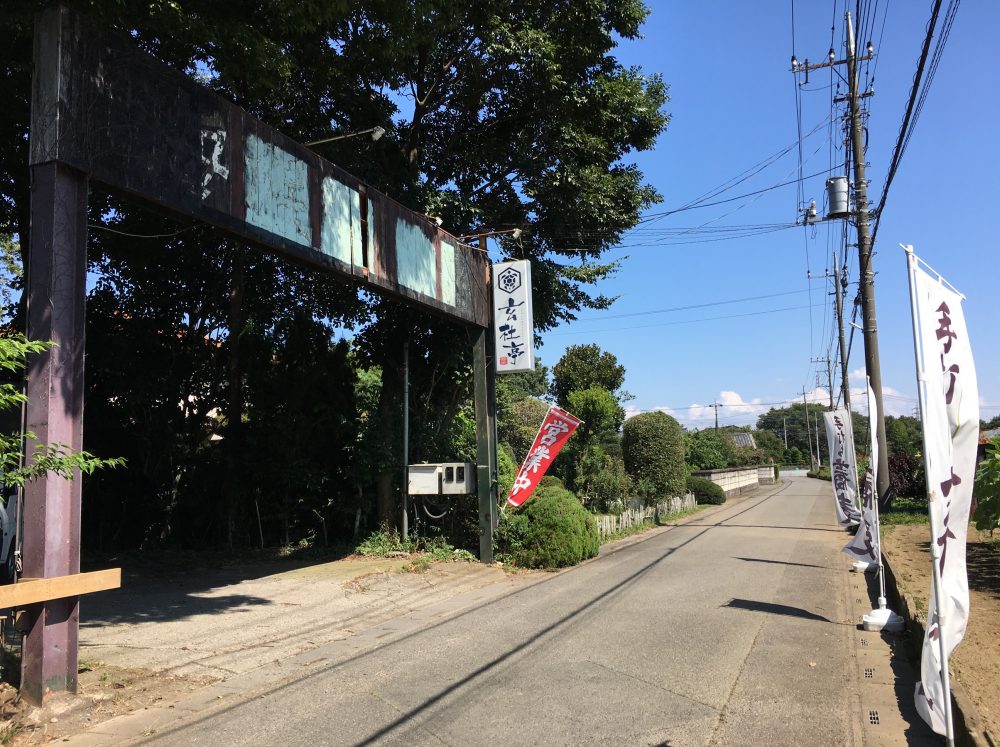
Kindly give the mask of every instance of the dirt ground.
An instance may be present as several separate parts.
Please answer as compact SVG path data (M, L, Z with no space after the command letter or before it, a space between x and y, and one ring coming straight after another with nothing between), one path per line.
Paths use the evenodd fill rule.
M119 715L146 708L160 701L174 699L210 683L212 679L163 674L144 669L134 669L112 666L101 661L81 659L79 682L79 697L66 696L53 699L43 708L34 708L19 698L16 689L7 683L0 684L0 744L19 746L45 744L82 731L95 724Z
M991 542L989 532L980 532L970 525L967 553L970 594L970 617L965 637L950 659L952 674L974 705L985 729L995 744L1000 743L1000 642L1000 543ZM931 585L928 525L883 526L883 549L901 587L900 591L910 595L915 602L919 617L924 621Z

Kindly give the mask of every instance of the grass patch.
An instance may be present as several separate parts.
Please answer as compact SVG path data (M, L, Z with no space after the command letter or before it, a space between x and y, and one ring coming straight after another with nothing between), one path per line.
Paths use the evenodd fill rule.
M880 513L880 523L887 526L896 525L920 525L929 523L928 511L926 502L910 498L898 498L893 501L891 510Z
M24 728L22 724L13 722L8 722L0 727L0 745L7 745L11 744L16 736L22 732Z

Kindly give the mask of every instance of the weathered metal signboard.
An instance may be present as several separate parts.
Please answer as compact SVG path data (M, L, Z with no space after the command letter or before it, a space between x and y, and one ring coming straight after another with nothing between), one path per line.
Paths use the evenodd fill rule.
M134 47L129 40L96 30L63 7L44 12L36 32L30 164L64 163L113 188L121 189L179 213L204 220L265 248L480 327L489 327L488 261L483 254L464 245L423 216L405 208L242 110Z

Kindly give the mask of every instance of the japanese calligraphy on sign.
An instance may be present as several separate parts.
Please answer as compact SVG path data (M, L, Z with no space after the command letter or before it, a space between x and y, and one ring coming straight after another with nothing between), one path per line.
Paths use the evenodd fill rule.
M850 415L845 409L824 413L824 419L831 463L831 474L835 500L835 508L838 524L844 527L853 526L859 524L861 517L857 504L857 474L853 434Z
M861 488L862 507L861 512L861 524L854 536L842 550L862 562L879 565L880 535L876 489L876 467L878 463L877 416L877 408L875 398L869 382L868 387L869 431L870 437L869 462Z
M525 260L496 263L493 267L495 280L493 284L495 357L497 373L534 371L533 327L530 261Z
M907 252L914 317L914 334L917 352L918 385L921 391L921 415L931 531L931 553L939 578L937 589L932 586L921 664L921 682L916 686L915 701L918 711L937 733L944 734L946 729L944 704L949 695L944 692L941 675L946 665L941 656L948 657L964 636L970 610L966 561L966 537L972 497L980 417L976 373L962 307L963 297L935 273L931 276L920 268L918 259L908 247Z
M582 421L556 406L551 406L546 415L527 455L518 472L507 500L508 504L515 507L520 506L529 498L551 463L564 445Z

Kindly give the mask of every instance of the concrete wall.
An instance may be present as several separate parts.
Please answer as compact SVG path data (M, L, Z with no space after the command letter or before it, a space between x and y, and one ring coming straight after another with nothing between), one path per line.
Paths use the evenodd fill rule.
M771 485L776 483L774 466L770 465L758 466L758 480L760 485Z
M723 488L727 495L737 494L757 488L760 484L760 480L757 466L742 467L712 470L704 470L691 473L695 476L707 479ZM773 469L771 473L773 481Z

